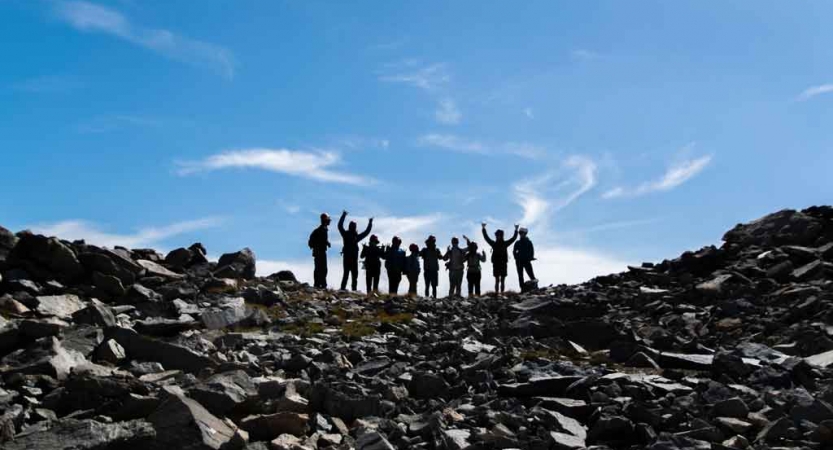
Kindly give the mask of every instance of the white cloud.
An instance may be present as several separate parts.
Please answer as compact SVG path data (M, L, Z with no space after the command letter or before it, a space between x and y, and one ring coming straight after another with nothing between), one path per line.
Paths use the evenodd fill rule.
M491 144L451 134L445 134L432 133L421 136L417 141L417 146L434 147L455 152L488 155L493 155L506 154L518 156L530 159L536 159L542 157L546 152L545 148L535 144L520 142L511 142Z
M108 34L161 54L167 57L194 65L211 68L217 71L229 79L233 78L235 62L232 53L226 48L213 44L180 36L168 30L145 28L133 25L124 15L117 11L100 5L80 0L67 1L63 0L55 3L55 11L58 17L79 31Z
M805 101L817 96L830 93L833 93L833 84L822 84L824 85L813 86L807 89L800 94L797 98L798 101Z
M368 185L374 183L371 179L356 175L334 171L332 167L340 164L340 156L333 152L305 152L282 149L255 148L228 151L210 156L202 161L178 163L181 168L177 171L180 175L234 168L253 168L291 175L326 182L359 185Z
M462 118L462 114L455 102L451 99L442 99L439 103L437 110L435 112L435 117L438 122L449 125L459 124Z
M596 185L596 163L587 157L575 155L566 159L559 170L545 174L537 178L521 181L514 186L516 202L523 208L523 216L520 223L526 226L541 226L546 224L548 216L565 208L591 189Z
M110 233L102 230L95 224L81 220L70 220L49 224L42 224L29 227L33 232L66 240L78 240L82 239L92 244L109 247L119 246L130 248L150 247L174 236L219 226L222 222L222 218L208 217L194 220L179 222L161 227L153 227L143 228L132 234L122 234Z
M534 113L532 108L527 107L527 108L524 109L523 112L529 119L533 119L535 118Z
M712 156L708 155L694 159L686 160L670 166L661 178L657 180L644 183L634 188L618 187L611 189L603 194L601 198L610 199L626 197L635 197L655 192L669 191L683 184L704 170L712 160Z
M407 84L427 91L431 91L444 84L448 83L451 79L445 64L441 63L437 63L428 65L421 65L420 61L408 60L401 63L387 65L397 73L390 73L378 76L380 81Z
M420 137L417 142L419 146L430 146L463 153L485 154L490 152L485 145L479 141L466 139L458 136L446 134L440 134L432 133Z

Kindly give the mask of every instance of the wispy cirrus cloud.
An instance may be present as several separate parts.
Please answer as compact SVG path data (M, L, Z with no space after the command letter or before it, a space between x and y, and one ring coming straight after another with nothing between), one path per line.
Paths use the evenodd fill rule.
M126 16L116 10L97 4L81 0L59 0L54 2L54 11L57 17L77 30L84 32L106 34L148 49L172 59L193 65L212 69L229 79L233 79L235 68L235 61L231 51L218 45L185 37L165 29L145 28L132 24Z
M418 60L411 59L395 63L387 64L383 73L379 75L378 79L383 82L396 83L403 83L427 91L432 91L442 85L451 81L451 76L448 71L446 64L442 63L424 64Z
M669 191L685 183L700 173L709 165L712 160L712 155L707 155L692 159L685 160L672 165L668 168L661 178L653 181L643 183L633 188L623 187L616 187L603 193L601 198L608 199L635 197L657 192Z
M597 182L597 165L593 160L585 156L575 155L564 160L559 169L535 178L521 181L514 186L516 204L520 205L523 211L521 223L530 226L545 225L550 215L564 209L594 187Z
M600 54L594 51L586 49L576 49L571 51L571 55L574 59L586 61L593 60L599 58Z
M820 95L826 94L833 93L833 84L821 84L823 85L813 86L806 89L800 94L797 96L796 100L801 101L805 101L813 98Z
M130 248L151 247L160 243L169 238L192 232L216 227L221 225L225 219L218 217L207 217L198 219L179 222L160 227L149 227L138 229L135 233L122 234L103 231L100 226L88 221L80 220L69 220L46 224L37 224L29 227L33 232L49 236L55 236L65 240L78 240L82 239L91 244L109 247L120 246Z
M435 117L438 122L443 124L450 125L459 124L462 118L462 113L457 106L455 101L449 98L447 98L440 101L437 109L435 112Z
M213 155L199 161L192 161L178 162L178 174L183 176L201 172L208 172L226 169L258 169L325 182L355 185L369 185L375 183L372 179L357 175L338 171L333 168L341 163L340 154L330 151L307 152L284 149L254 148L228 151Z
M430 133L419 137L416 142L418 146L425 147L432 147L455 152L485 155L513 155L531 159L536 159L541 157L547 152L544 147L532 143L520 142L491 143L450 134Z

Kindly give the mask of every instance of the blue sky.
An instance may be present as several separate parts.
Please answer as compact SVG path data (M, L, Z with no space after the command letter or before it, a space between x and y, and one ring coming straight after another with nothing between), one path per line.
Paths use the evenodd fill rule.
M288 266L306 277L312 268L305 240L322 210L337 216L343 207L362 219L374 215L383 241L396 233L420 244L430 232L444 245L452 235L475 234L481 220L507 228L520 221L539 248L539 278L548 283L576 281L645 260L657 260L717 242L730 226L781 208L827 203L833 198L831 120L833 116L833 3L822 1L571 1L487 2L161 1L0 0L0 153L0 224L15 230L26 228L109 245L150 246L165 250L201 240L213 256L249 245L259 255L262 273ZM331 282L340 276L340 264L332 265ZM341 241L331 232L335 249Z

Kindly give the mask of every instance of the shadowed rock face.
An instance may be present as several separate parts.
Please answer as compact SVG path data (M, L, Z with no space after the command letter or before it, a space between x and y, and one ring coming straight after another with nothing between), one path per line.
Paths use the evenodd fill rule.
M255 278L256 257L250 249L224 255L217 264L206 261L202 244L176 249L165 257L150 250L109 249L25 233L17 236L0 227L0 442L1 448L132 449L258 449L521 448L525 449L628 448L826 448L833 439L833 208L815 207L800 211L781 211L728 231L722 244L572 286L549 286L526 293L464 299L364 298L356 294L315 290L285 270L266 278Z

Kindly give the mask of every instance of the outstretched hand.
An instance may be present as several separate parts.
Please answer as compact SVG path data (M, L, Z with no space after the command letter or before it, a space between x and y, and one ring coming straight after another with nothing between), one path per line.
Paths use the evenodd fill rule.
M373 217L370 217L369 219L369 223L373 223L373 219L374 221Z
M514 224L515 231L516 230L520 229L519 228L519 224L515 223L517 224Z
M487 222L483 222L481 223L482 227L483 228L485 229L487 224L485 223Z

